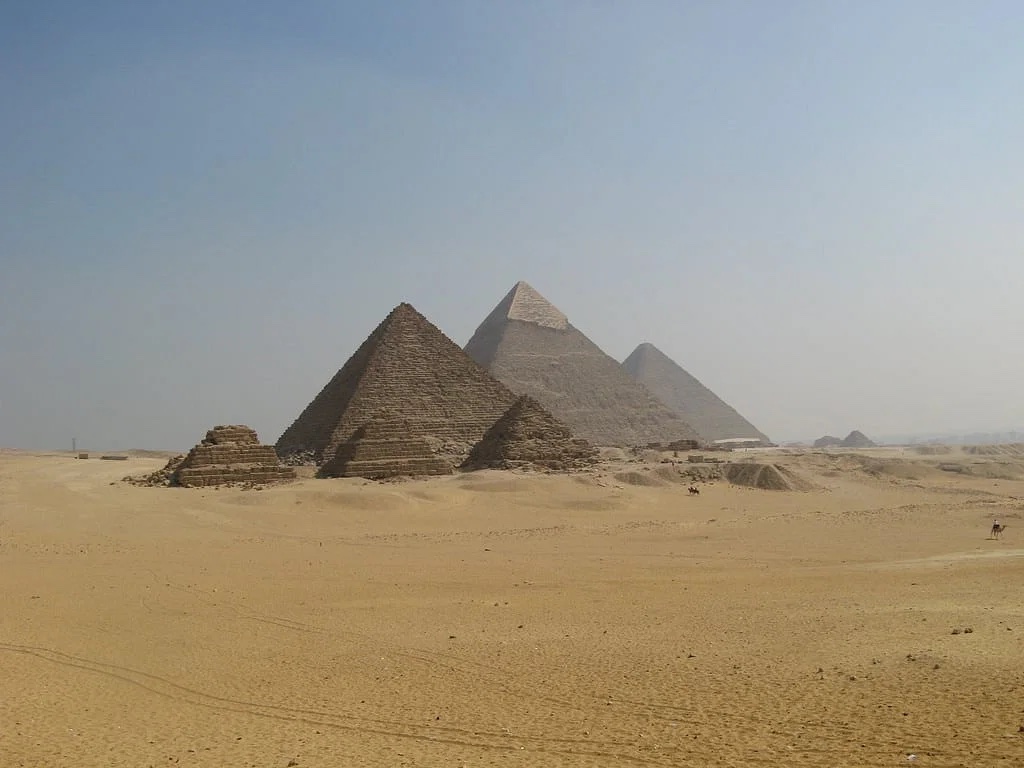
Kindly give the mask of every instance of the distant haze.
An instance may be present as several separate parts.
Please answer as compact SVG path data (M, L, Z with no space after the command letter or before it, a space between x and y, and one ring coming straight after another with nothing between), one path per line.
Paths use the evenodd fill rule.
M864 2L512 3L436 2L373 3L15 2L0 12L0 446L127 448L187 448L216 423L246 423L271 444L395 305L407 300L461 345L518 279L527 280L609 355L621 360L642 341L650 341L776 441L860 431L875 439L916 433L999 432L1024 428L1024 301L1024 99L1023 10L1018 2Z

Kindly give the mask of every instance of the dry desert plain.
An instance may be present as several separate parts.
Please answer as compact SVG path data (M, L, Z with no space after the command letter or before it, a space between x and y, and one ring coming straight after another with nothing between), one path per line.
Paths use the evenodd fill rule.
M143 488L121 482L122 476L158 470L164 458L139 456L120 462L6 451L0 459L0 765L13 766L605 766L1022 766L1024 755L1024 479L1024 455L918 454L909 448L862 451L782 451L745 457L785 464L816 489L768 492L714 481L690 498L684 485L662 481L666 464L605 464L593 473L558 475L486 472L396 483L305 479L264 490ZM1008 525L1000 540L987 538L995 517Z

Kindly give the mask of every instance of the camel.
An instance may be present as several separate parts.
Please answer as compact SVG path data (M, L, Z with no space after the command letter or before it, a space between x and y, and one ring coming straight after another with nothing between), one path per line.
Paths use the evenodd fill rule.
M1003 531L1005 530L1006 526L1005 524L1000 524L998 520L993 523L990 534L990 538L995 539L1000 538Z

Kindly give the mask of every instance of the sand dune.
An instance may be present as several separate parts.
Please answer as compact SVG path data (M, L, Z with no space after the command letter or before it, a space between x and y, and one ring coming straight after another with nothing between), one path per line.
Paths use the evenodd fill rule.
M974 462L993 457L955 450L937 455L879 449L865 452L768 452L743 458L777 465L814 485L812 492L770 491L714 482L692 499L664 465L622 460L573 476L488 472L398 483L307 479L263 490L140 488L120 482L124 474L154 471L165 462L159 455L110 462L4 452L0 457L0 764L7 766L447 766L754 766L906 765L911 752L917 765L1020 766L1024 748L1024 481L938 470L937 463ZM986 538L994 516L1009 524L1001 540Z

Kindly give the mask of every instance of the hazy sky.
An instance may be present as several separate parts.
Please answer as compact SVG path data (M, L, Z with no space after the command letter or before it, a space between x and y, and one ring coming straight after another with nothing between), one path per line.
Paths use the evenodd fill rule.
M609 354L621 361L641 340L654 343L776 440L861 431L871 434L1024 427L1024 6L1019 2L642 1L276 2L245 0L150 2L5 0L0 9L0 446L67 447L184 449L216 423L247 423L272 443L394 305L408 300L460 344L519 278L531 283Z

